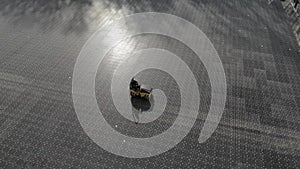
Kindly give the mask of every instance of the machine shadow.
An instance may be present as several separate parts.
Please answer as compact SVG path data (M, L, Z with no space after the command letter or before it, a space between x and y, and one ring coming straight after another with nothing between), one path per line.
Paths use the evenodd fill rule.
M132 107L133 118L136 124L140 123L139 122L139 117L142 113L150 110L152 106L151 105L150 99L152 99L151 97L148 99L146 99L138 97L131 97L131 101Z

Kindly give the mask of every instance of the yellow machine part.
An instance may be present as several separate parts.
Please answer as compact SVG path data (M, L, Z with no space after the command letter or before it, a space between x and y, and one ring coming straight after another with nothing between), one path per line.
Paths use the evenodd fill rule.
M135 96L139 96L143 98L145 97L149 97L149 94L147 93L142 92L133 90L130 90L131 95Z
M140 96L143 97L148 97L150 95L147 93L140 92Z
M131 90L130 91L131 95L138 96L140 92L139 91Z

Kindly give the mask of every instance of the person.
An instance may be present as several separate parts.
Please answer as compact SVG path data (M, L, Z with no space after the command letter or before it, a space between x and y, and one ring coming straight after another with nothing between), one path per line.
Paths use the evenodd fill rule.
M133 88L135 90L140 90L140 86L137 81L133 78L131 79L130 88Z

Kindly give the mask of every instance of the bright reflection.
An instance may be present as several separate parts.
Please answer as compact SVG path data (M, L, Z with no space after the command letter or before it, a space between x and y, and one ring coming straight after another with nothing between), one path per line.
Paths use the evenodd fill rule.
M108 7L108 5L103 3L104 2L94 2L92 7L91 7L87 13L87 17L88 23L90 23L94 25L89 25L90 27L95 29L95 30L103 26L111 23L115 20L131 13L131 11L124 6L118 9L113 7L113 5L112 5ZM124 56L128 56L128 53L132 53L134 51L136 42L134 42L133 38L125 39L118 44L116 45L114 40L115 39L120 39L122 34L123 38L124 36L124 32L128 31L126 27L122 26L118 26L111 30L111 32L115 38L111 39L106 39L104 43L108 45L109 46L113 46L113 44L117 46L113 47L109 53L107 53L107 57L109 57L111 61L116 63L117 64L121 63L126 57Z

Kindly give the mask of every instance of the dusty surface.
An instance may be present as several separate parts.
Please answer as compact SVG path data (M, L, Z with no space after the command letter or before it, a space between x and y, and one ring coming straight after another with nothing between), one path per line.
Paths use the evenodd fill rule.
M300 58L299 48L280 2L274 2L268 6L266 1L259 0L253 1L244 0L216 1L177 1L173 0L161 1L88 1L62 0L53 2L33 0L29 1L15 0L2 0L0 7L0 149L0 168L65 168L69 167L76 168L86 167L91 168L254 168L299 168L300 164ZM209 38L218 52L223 64L226 74L228 90L226 107L219 127L208 141L202 144L197 141L200 129L205 119L211 96L204 94L210 90L209 81L205 69L200 61L193 60L193 54L187 47L171 38L154 35L143 35L128 39L116 47L116 52L109 53L100 67L96 82L97 103L102 107L106 120L113 125L118 124L118 131L131 136L146 137L162 132L172 124L174 117L168 113L162 118L154 123L137 125L119 116L112 105L108 90L113 70L120 61L114 57L122 54L122 50L135 50L152 47L167 49L198 68L197 77L204 87L199 117L190 133L184 140L171 150L158 156L142 159L131 159L117 156L107 152L97 145L84 133L77 119L72 100L72 78L73 68L81 48L89 37L104 23L127 14L146 11L153 11L173 14L186 19L200 28ZM163 90L169 98L170 110L176 111L180 105L178 88L175 81L166 73L154 69L137 74L141 80Z

